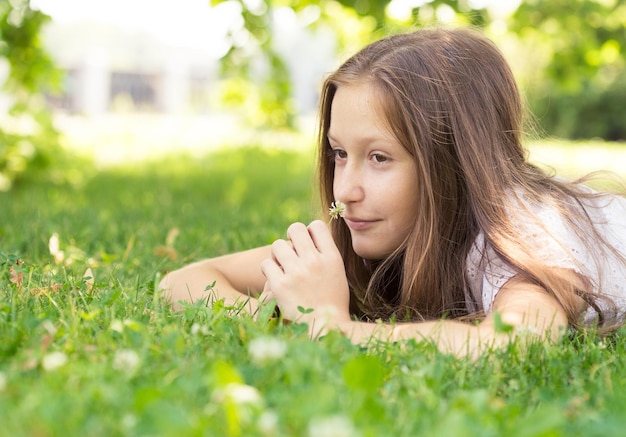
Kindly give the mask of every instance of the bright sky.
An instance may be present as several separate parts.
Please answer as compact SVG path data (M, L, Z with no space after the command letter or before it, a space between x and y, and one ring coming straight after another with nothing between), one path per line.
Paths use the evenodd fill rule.
M173 46L182 45L186 46L193 45L201 48L212 57L221 57L229 47L222 40L228 29L239 28L243 25L238 4L234 2L224 2L211 9L209 0L31 0L32 7L39 9L51 16L55 22L64 23L82 21L92 21L114 25L130 30L146 32ZM505 16L516 9L522 0L467 0L472 7L488 7L495 17ZM412 8L429 2L426 0L394 0L390 3L388 13L401 18L410 12ZM260 0L246 0L249 6L253 7ZM438 17L441 21L446 22L445 17Z
M93 21L117 26L129 30L146 32L175 46L182 45L197 44L218 56L223 49L215 44L232 24L238 12L226 7L211 8L209 0L31 0L31 6L48 14L56 23L69 23L83 21Z

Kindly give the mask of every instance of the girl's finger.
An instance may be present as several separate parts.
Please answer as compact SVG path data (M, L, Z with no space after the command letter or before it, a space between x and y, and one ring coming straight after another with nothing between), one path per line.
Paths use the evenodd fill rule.
M323 221L319 220L314 220L308 227L308 232L314 244L318 251L322 253L327 253L333 251L337 251L337 247L328 227Z
M267 258L260 264L261 271L267 280L265 289L271 289L271 282L279 277L284 274L282 269L275 260Z
M291 264L297 260L297 255L295 251L289 243L284 240L280 239L273 242L271 246L271 252L275 262L283 269L288 268Z
M308 251L312 251L317 250L315 245L308 230L306 226L302 223L297 222L290 225L287 231L287 235L292 244L295 251L299 256L301 256Z

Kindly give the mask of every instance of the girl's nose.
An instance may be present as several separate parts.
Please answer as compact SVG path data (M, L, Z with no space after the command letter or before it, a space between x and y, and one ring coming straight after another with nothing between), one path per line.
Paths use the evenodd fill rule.
M345 203L356 202L363 199L365 192L364 193L363 175L361 170L354 165L347 163L346 165L335 169L333 190L335 199Z

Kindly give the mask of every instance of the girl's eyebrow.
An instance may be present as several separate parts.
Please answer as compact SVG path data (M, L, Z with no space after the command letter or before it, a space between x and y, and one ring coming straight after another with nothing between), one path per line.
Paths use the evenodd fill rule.
M378 134L370 134L366 133L361 136L352 139L352 142L358 144L365 144L382 143L386 144L394 141L393 139L386 136L382 136ZM334 143L341 144L341 141L339 140L329 132L325 135L329 141Z

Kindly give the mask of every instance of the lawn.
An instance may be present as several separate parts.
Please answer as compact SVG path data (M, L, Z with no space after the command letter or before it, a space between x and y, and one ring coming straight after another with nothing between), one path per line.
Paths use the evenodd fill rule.
M311 341L301 325L284 325L275 320L258 322L225 305L195 305L175 314L164 303L154 287L164 272L194 260L264 244L281 237L289 222L315 219L316 209L312 196L314 154L309 148L273 148L260 146L161 156L146 162L110 165L100 170L85 171L73 184L28 183L0 196L0 435L13 436L486 436L619 436L626 425L626 335L619 334L606 339L573 334L555 345L534 345L524 352L517 344L470 362L439 353L428 343L352 345L338 333ZM588 160L564 160L586 146L560 143L536 146L532 156L552 156L559 173L572 174L587 170ZM624 146L597 143L594 150L608 151L608 164L624 160Z

